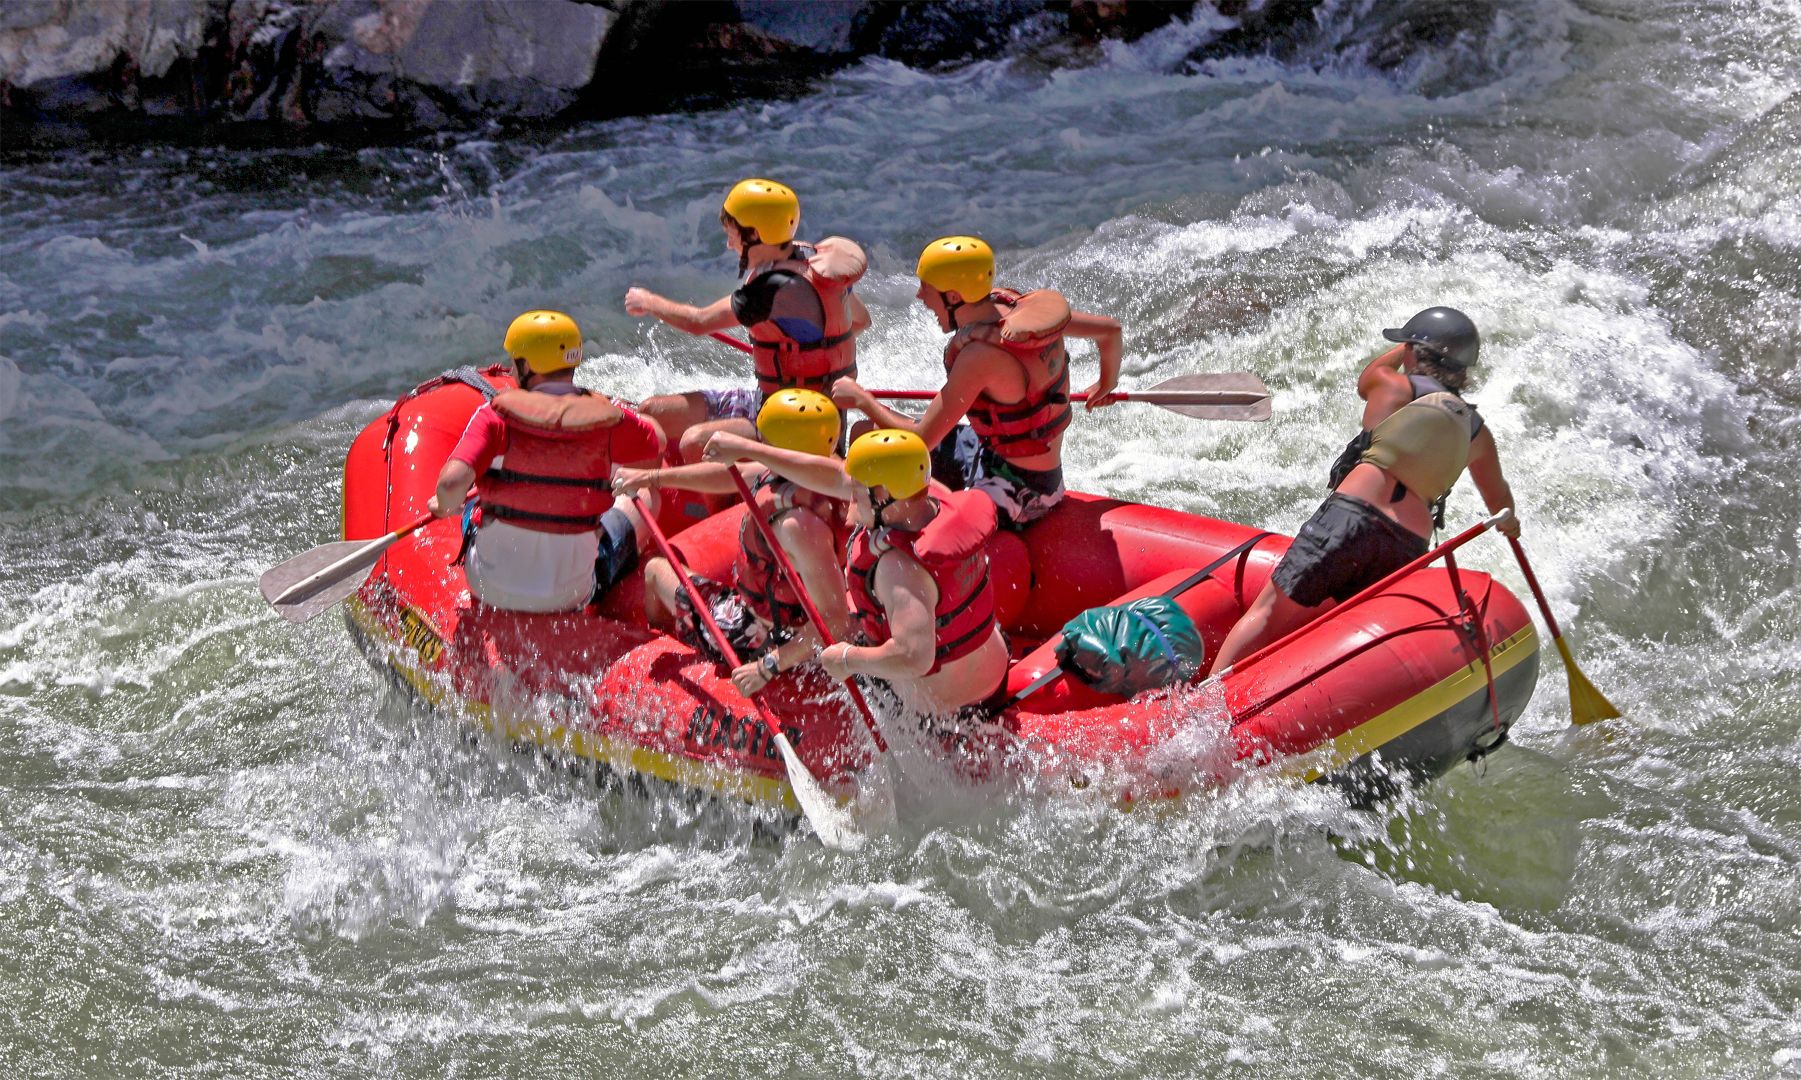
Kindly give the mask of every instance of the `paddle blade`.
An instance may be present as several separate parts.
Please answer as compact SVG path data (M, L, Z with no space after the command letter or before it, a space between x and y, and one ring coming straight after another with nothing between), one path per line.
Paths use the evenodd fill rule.
M791 787L804 815L825 847L841 850L857 850L865 839L848 807L842 806L823 788L802 763L786 735L777 730L774 739L784 761Z
M1268 421L1271 416L1270 392L1261 379L1249 372L1196 373L1174 377L1144 391L1129 393L1127 399L1147 402L1188 417L1200 419L1259 422Z
M1621 717L1621 713L1590 681L1579 668L1567 643L1560 635L1555 641L1566 668L1573 724L1580 726L1602 720Z
M362 540L321 545L287 560L265 572L260 580L260 593L284 619L293 623L304 623L345 598L359 587L388 545Z

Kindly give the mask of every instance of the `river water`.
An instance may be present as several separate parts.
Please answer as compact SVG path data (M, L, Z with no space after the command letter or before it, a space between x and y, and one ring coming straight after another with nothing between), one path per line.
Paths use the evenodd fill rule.
M1752 1076L1801 1074L1801 654L1797 572L1801 379L1801 7L1788 3L1605 0L1393 5L1346 0L1277 57L1186 63L1214 26L1206 15L1069 69L1020 58L935 74L872 61L832 78L806 99L512 136L368 149L93 148L0 159L0 1075L319 1075ZM729 182L767 173L801 190L807 234L848 233L873 253L863 365L872 383L932 386L940 335L912 298L911 256L935 234L978 230L999 248L1006 282L1051 286L1127 325L1127 386L1190 371L1253 369L1276 393L1272 424L1217 425L1121 407L1079 420L1068 439L1073 485L1292 531L1319 501L1325 467L1357 420L1353 378L1387 326L1434 302L1469 310L1486 337L1477 391L1520 501L1527 544L1588 672L1628 718L1574 731L1554 656L1509 749L1373 814L1275 777L1255 776L1153 813L1120 814L1097 799L1025 797L919 817L854 855L759 836L742 811L609 793L463 733L381 686L335 618L289 628L255 594L260 569L335 534L342 452L394 394L446 365L494 358L505 321L529 306L565 307L588 332L584 381L630 396L742 380L734 353L626 318L618 298L634 282L700 301L730 286L713 215ZM1503 546L1483 543L1467 559L1524 592ZM1457 522L1480 512L1467 483L1452 501Z

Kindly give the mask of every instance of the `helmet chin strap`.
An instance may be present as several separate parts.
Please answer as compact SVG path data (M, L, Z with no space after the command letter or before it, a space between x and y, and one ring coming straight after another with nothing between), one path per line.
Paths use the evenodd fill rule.
M890 494L878 502L872 491L870 495L870 499L874 520L877 527L885 525L884 518L885 511L900 500Z

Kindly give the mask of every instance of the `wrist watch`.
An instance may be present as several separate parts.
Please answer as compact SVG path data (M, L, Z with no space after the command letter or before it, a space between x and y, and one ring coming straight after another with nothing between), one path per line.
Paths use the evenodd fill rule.
M777 651L772 649L762 655L759 661L759 666L767 679L774 679L780 672L780 659Z

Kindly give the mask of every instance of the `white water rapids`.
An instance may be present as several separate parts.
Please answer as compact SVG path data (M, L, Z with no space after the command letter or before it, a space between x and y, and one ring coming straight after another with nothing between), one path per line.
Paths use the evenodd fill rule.
M0 159L0 1075L1721 1076L1801 1075L1801 616L1797 616L1801 437L1801 10L1792 2L1345 3L1278 57L1185 62L1214 24L1203 15L1069 69L1010 59L934 74L872 60L794 101L392 148L224 150L105 146ZM505 321L530 306L569 309L590 341L583 381L626 395L743 381L737 353L626 318L618 302L628 284L707 301L731 285L714 214L731 181L763 173L800 190L807 234L846 233L873 253L861 366L872 384L933 386L941 335L912 297L911 258L933 235L977 230L998 247L1007 283L1052 286L1127 326L1127 386L1194 371L1255 370L1275 392L1272 424L1222 425L1122 407L1079 418L1067 443L1072 486L1292 531L1320 500L1326 465L1356 424L1355 375L1389 326L1434 302L1470 311L1485 334L1477 400L1499 441L1539 572L1588 672L1629 717L1572 734L1554 655L1509 749L1375 814L1267 775L1148 814L1041 792L933 813L850 855L757 836L740 810L603 792L463 732L385 689L333 618L294 630L271 616L253 586L262 568L336 534L342 452L394 395L445 366L494 358ZM1477 545L1466 560L1524 592L1503 547ZM1454 522L1480 511L1467 483L1452 500Z

